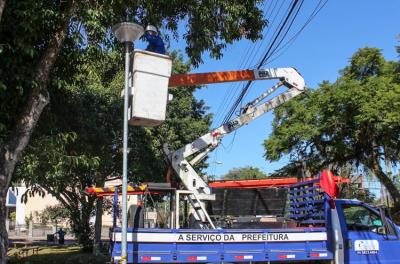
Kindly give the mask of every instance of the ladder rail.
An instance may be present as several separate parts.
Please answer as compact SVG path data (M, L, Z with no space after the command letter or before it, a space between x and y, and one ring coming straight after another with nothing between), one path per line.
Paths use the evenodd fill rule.
M202 212L204 213L204 215L206 218L209 224L211 225L212 229L216 229L216 228L210 217L208 213L204 207L203 204L195 193L194 191L192 194L194 196L200 207Z
M211 218L205 208L200 198L194 191L190 190L176 190L175 201L175 208L176 206L175 213L175 228L179 228L179 207L180 195L186 195L186 196L194 211L194 216L196 221L199 221L202 229L206 227L204 224L208 222L212 229L216 229L216 228Z

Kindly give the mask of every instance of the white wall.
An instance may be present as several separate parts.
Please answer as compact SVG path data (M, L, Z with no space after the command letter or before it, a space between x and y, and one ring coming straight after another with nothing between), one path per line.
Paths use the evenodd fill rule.
M11 192L16 196L16 225L25 225L25 210L26 206L25 204L21 202L22 195L25 193L26 189L26 187L16 187L12 188L9 188L8 193L12 193ZM7 197L8 199L8 194Z

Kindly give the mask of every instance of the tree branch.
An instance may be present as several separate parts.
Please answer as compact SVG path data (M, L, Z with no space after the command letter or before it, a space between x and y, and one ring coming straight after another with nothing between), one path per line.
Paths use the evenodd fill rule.
M0 0L0 22L1 22L3 10L4 10L6 2L6 0Z
M386 188L390 194L394 202L394 204L397 210L400 210L400 192L396 187L392 180L384 173L380 165L379 160L375 155L374 157L370 159L367 163L369 168L372 170L379 180Z

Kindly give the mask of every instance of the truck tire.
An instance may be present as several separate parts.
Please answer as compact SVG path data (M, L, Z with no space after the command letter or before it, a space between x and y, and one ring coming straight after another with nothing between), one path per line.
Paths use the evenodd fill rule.
M128 227L131 228L143 228L144 226L144 213L141 205L132 205L129 207L128 214Z

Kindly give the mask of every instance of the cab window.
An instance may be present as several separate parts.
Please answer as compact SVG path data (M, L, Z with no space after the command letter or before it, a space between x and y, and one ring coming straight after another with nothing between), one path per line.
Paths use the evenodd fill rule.
M371 210L365 207L358 205L342 205L343 213L345 217L347 229L350 231L369 231L377 233L383 233L384 231L383 224L380 216Z

